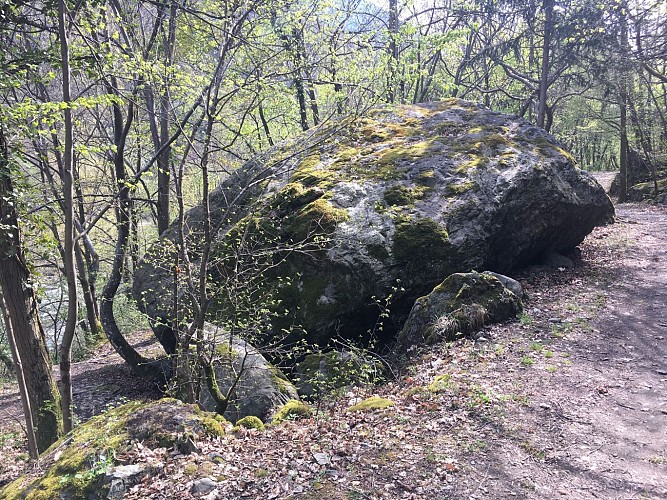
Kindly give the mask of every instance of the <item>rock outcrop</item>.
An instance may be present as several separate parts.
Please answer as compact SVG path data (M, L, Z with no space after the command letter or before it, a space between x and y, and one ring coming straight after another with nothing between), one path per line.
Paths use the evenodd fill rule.
M41 475L30 475L19 478L0 490L0 498L10 500L27 498L45 500L66 498L73 499L113 499L122 498L129 488L147 475L156 473L164 465L159 461L142 463L134 465L123 465L118 458L131 449L136 440L148 448L173 448L183 453L189 453L196 449L195 441L207 436L219 436L225 434L228 423L218 415L200 411L196 406L188 405L173 399L163 399L155 402L130 402L95 417L77 427L69 434L56 443L40 457Z
M498 113L466 101L451 99L439 102L372 110L363 119L349 119L317 129L293 143L282 145L244 165L211 194L211 213L215 239L210 270L214 286L220 286L211 316L224 320L240 313L231 291L240 283L265 295L245 312L248 319L267 318L260 336L265 342L287 331L290 339L304 338L324 346L334 334L362 340L372 335L389 342L403 324L415 300L428 293L449 274L481 268L501 272L530 263L549 251L567 251L578 245L595 226L612 221L614 209L607 195L592 177L577 168L572 157L547 133L519 118ZM152 248L135 275L134 293L141 307L153 319L164 345L174 342L169 330L172 320L177 232L172 226ZM196 207L186 214L186 238L195 258L201 246L202 207ZM378 323L379 303L390 297L390 317ZM187 293L178 292L179 302L187 308Z

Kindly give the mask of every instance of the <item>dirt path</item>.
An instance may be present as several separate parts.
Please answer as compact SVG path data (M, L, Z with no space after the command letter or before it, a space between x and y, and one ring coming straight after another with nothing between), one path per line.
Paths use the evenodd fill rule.
M582 250L597 258L580 278L547 291L550 295L532 310L536 316L545 311L551 324L546 333L544 323L535 327L534 339L545 346L544 350L566 357L568 366L551 371L530 369L515 378L527 391L529 401L525 406L509 410L504 420L516 422L509 439L498 436L502 444L493 450L488 473L497 475L502 486L495 494L533 498L667 498L667 210L635 205L622 205L617 208L619 224L596 230ZM581 286L574 294L568 288Z

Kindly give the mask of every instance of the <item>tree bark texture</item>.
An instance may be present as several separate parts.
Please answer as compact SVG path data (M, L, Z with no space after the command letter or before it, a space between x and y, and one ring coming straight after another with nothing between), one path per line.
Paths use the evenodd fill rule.
M74 210L73 153L73 127L70 90L70 66L69 43L67 29L67 7L64 0L58 0L58 27L60 42L62 73L62 93L64 106L64 143L62 177L63 184L64 232L64 244L63 261L68 293L67 317L59 354L61 403L63 418L63 426L66 433L72 430L73 426L72 410L73 402L71 375L71 352L76 329L78 310L77 277L74 250Z
M0 129L0 287L4 300L5 312L11 324L10 326L19 359L24 367L23 374L36 435L37 447L40 452L44 451L61 436L62 417L59 396L53 376L43 329L38 314L37 303L29 271L24 254L19 230L15 196L10 171L8 147L4 135L4 131Z

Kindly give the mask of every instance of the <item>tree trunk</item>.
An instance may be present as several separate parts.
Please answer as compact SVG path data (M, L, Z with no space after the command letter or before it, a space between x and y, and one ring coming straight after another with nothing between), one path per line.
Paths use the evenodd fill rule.
M2 312L7 332L7 341L9 345L13 361L13 367L16 374L19 390L26 426L29 456L31 460L38 460L39 455L33 419L31 411L30 400L24 374L24 368L19 354L16 347L11 321L7 313L2 294L0 292L0 311ZM7 363L4 359L2 360Z
M4 228L0 233L0 290L3 296L5 311L11 325L10 329L14 339L19 360L24 367L23 374L33 423L35 427L37 447L38 451L44 451L61 436L61 419L60 398L54 381L43 329L38 316L36 299L22 247L9 162L9 151L4 135L4 130L0 129L0 225Z
M622 203L627 201L628 181L628 146L627 125L628 67L628 59L627 55L628 47L628 33L626 12L627 6L626 2L622 2L619 6L619 16L620 38L621 60L619 93L620 123L620 144L619 161L620 165L619 170L619 183L618 202Z
M67 283L68 297L67 317L59 354L61 402L63 418L63 425L65 433L71 431L73 427L72 409L73 405L73 400L71 378L71 355L72 345L76 329L78 309L77 281L74 251L74 204L73 171L73 128L70 91L69 43L66 24L67 16L65 0L58 0L58 28L60 41L62 74L62 91L64 107L64 129L65 137L64 144L62 177L63 183L64 233L64 251L63 255L64 271Z
M390 57L390 62L388 80L388 86L387 99L389 103L394 103L396 99L396 89L398 77L398 66L399 58L397 41L399 28L398 17L398 0L389 0L388 26L389 38L388 52Z
M539 88L537 125L542 128L545 128L545 123L547 119L547 92L549 84L550 53L551 49L551 42L553 27L553 0L543 0L543 7L545 15L543 46L542 49L541 74Z
M127 118L125 121L119 102L114 102L112 106L113 111L114 147L114 168L118 191L118 207L116 211L116 218L117 236L112 267L106 284L101 295L100 316L104 331L111 344L118 353L138 374L152 378L162 382L165 377L149 361L137 352L127 341L117 325L113 309L114 298L122 281L123 270L130 234L130 220L131 200L130 189L125 164L125 151L126 139L133 121L134 105L130 101ZM118 87L114 77L106 88L111 95Z

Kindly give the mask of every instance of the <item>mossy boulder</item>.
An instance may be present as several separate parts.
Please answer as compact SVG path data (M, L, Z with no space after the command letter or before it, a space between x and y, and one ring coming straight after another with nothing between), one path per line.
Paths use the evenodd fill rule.
M265 426L263 422L257 417L253 416L247 416L237 421L234 429L243 428L248 429L252 429L256 430L261 431L265 430Z
M643 182L632 186L628 191L628 201L642 202L647 201L660 204L667 204L667 176L654 183L653 181Z
M660 203L667 203L667 186L664 185L667 181L667 157L663 156L659 156L652 158L651 165L648 164L642 154L635 150L630 149L628 154L627 175L628 200L638 202L648 201ZM610 187L609 192L610 196L618 196L619 192L620 178L620 173L617 173ZM658 183L658 189L656 192L654 181L654 176Z
M359 412L376 410L385 409L393 406L396 404L394 402L388 399L376 396L372 396L362 401L351 406L346 411L353 412Z
M347 118L315 129L289 143L280 144L241 167L212 192L210 206L215 239L211 255L212 320L222 324L233 318L236 326L254 325L258 318L267 319L252 331L260 344L304 340L324 346L337 335L356 340L391 342L404 322L415 300L431 291L446 276L479 268L500 272L531 263L549 250L564 252L578 245L594 226L613 220L613 206L598 182L577 167L572 157L545 131L520 118L495 112L476 104L456 99L437 102L375 109L358 118ZM148 314L163 345L173 349L174 294L187 317L189 305L186 282L175 288L178 232L174 225L154 244L135 273L134 293L142 310ZM203 208L196 207L187 213L185 233L195 270L202 241ZM391 297L389 315L377 320L384 309L377 304ZM248 296L247 307L238 300Z
M206 322L203 335L213 352L213 361L217 383L220 391L225 395L233 389L223 416L234 423L245 417L252 416L266 422L276 409L293 399L299 399L296 388L279 369L271 364L257 349L247 342L235 336L231 336L222 329ZM200 396L200 404L206 409L213 412L216 408L216 403L207 387L203 387Z
M297 420L306 418L310 418L313 414L312 408L308 405L298 400L290 400L275 413L272 420L272 424L276 425L286 420Z
M516 316L522 309L521 297L502 284L496 273L453 273L426 296L417 299L403 328L399 334L396 349L399 355L414 346L434 343L441 340L451 340L461 335L469 334L488 324L501 321Z
M121 498L123 488L129 488L130 484L153 472L149 467L136 467L130 470L116 459L131 448L133 441L139 441L145 446L153 449L161 447L178 447L187 441L192 443L206 435L216 436L224 433L227 423L219 416L201 411L195 406L172 399L164 399L148 403L137 401L122 405L93 418L77 427L68 435L53 445L39 458L43 473L39 476L21 477L0 490L0 498L9 500L27 498L38 500L51 500L59 498L88 499Z
M357 383L373 383L381 379L383 375L383 366L378 360L371 357L369 352L366 357L363 352L352 352L348 350L333 350L326 352L316 352L306 355L302 361L297 364L294 376L295 384L300 395L306 397L311 397L319 395Z

